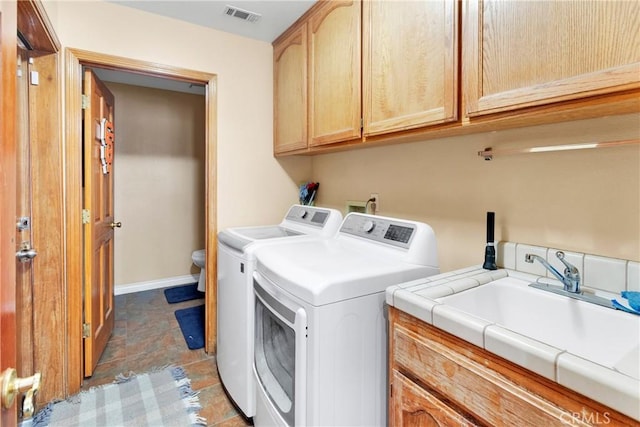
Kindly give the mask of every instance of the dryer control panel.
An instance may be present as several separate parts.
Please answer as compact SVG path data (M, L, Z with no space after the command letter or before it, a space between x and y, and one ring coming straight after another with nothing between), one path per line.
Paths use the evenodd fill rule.
M409 248L417 227L414 223L382 217L378 217L369 215L351 214L345 218L341 227L340 232L349 234L376 241L382 243L405 248Z
M289 210L285 218L286 220L322 228L328 220L331 214L330 210L312 206L298 205L294 205Z

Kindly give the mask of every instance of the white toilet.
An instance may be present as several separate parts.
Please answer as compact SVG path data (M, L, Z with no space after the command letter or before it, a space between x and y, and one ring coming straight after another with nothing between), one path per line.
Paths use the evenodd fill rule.
M198 284L197 290L201 292L205 292L205 249L193 251L192 256L192 260L195 265L201 269Z

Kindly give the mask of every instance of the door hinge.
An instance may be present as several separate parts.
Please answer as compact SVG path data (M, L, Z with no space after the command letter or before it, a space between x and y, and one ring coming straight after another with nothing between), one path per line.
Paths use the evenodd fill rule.
M18 219L17 226L18 231L30 230L30 223L31 225L30 217L26 216L23 216Z
M91 324L89 323L83 323L83 332L82 337L85 338L89 338L91 335Z
M81 100L82 105L81 108L83 109L87 109L89 106L89 101L90 103L89 97L88 95L82 94L82 102Z
M87 209L83 209L82 212L82 223L84 224L88 224L90 221L90 211Z

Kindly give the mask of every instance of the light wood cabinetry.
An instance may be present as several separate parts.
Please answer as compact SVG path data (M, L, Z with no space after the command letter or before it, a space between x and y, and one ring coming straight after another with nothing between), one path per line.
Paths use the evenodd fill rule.
M637 422L615 411L444 332L391 307L389 337L390 348L389 367L389 426L471 426L476 425L507 426L525 426L608 425L639 426Z
M393 393L391 397L394 411L390 416L390 425L399 426L429 426L460 427L473 426L477 425L447 405L438 398L397 371L392 371L391 385L393 389Z
M640 111L640 1L545 1L455 0L405 1L372 0L360 1L320 0L274 43L275 154L322 153L377 144L423 141L429 139Z
M327 145L333 143L361 139L361 4L359 0L349 1L321 0L298 22L274 42L274 154L296 153L311 147Z
M302 23L276 45L274 45L274 152L277 154L300 149L305 149L307 144L307 23Z
M445 0L396 2L383 0L379 1L364 1L363 6L363 99L364 135L368 136L454 121L458 118L458 1Z
M361 4L359 0L351 1L322 1L309 19L309 107L310 146L322 145L359 138L361 134Z
M462 42L465 107L467 116L475 116L623 91L640 88L640 3L635 1L526 1L471 0L463 2L463 23L464 33Z

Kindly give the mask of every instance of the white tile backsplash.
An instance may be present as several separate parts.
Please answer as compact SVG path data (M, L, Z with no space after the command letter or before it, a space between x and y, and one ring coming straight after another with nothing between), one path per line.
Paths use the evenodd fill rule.
M629 261L627 265L627 289L625 290L631 291L635 291L640 292L640 263L632 261Z
M516 243L510 242L499 242L497 249L497 265L503 268L515 270L516 268Z
M558 250L564 251L566 260L578 268L581 278L581 286L601 291L617 294L624 290L636 291L640 292L640 263L636 261L629 261L615 258L611 258L563 250L562 248L549 248L511 242L498 242L500 266L504 268L541 277L540 281L547 282L544 278L557 279L540 262L536 261L532 264L525 262L525 254L530 253L543 257L562 274L565 268L555 255Z
M546 269L540 262L536 261L532 263L527 263L525 260L525 254L531 254L538 255L546 260L547 256L548 248L521 244L517 244L516 251L516 270L533 274L540 276L546 276Z
M582 282L584 286L614 293L618 293L626 289L627 261L613 258L608 258L592 255L585 255L584 262L584 268L582 272Z

